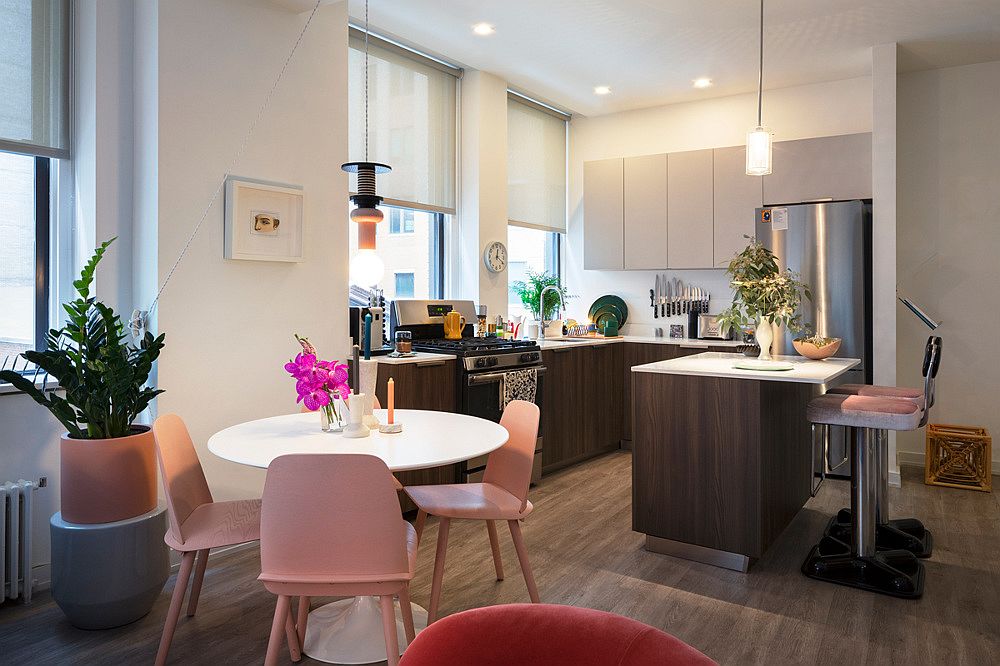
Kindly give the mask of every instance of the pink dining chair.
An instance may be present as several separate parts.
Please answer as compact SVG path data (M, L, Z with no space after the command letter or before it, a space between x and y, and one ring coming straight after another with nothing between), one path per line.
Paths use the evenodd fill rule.
M387 465L375 456L355 454L295 454L277 457L268 468L262 499L261 530L261 573L258 579L278 598L264 666L276 665L284 633L293 660L298 660L305 635L311 596L376 596L380 598L388 665L395 666L399 658L393 595L398 595L408 644L415 636L408 586L414 572L418 536L412 526L403 519ZM297 623L293 625L290 610L292 596L298 596Z
M534 509L527 497L539 424L539 408L533 403L516 400L507 405L499 423L509 431L509 442L489 455L482 483L410 486L404 490L418 507L416 530L419 538L428 515L438 516L440 520L428 618L428 624L436 619L440 599L448 537L451 519L476 519L485 521L491 546L497 580L504 578L495 520L506 520L508 525L531 601L539 604L539 597L519 524Z
M210 549L251 542L260 539L260 500L214 501L193 443L182 419L173 413L156 418L153 429L168 509L169 529L164 538L169 547L181 553L182 557L155 662L157 666L165 664L193 566L197 560L187 611L189 617L195 615L207 564Z

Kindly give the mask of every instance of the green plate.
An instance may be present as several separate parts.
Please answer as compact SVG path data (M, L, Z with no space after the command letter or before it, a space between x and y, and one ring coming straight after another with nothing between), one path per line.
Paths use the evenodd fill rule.
M620 328L622 324L623 315L619 308L611 304L606 304L594 310L590 314L591 320L597 323L598 318L605 314L611 314L618 322Z
M597 325L598 332L603 332L604 328L605 322L609 321L613 321L617 322L618 320L615 314L614 314L609 311L603 311L597 315L594 323Z
M595 315L597 311L606 305L612 305L617 308L619 316L619 328L626 323L628 315L628 309L623 299L614 295L604 295L595 300L590 309L588 315L591 320L596 322Z

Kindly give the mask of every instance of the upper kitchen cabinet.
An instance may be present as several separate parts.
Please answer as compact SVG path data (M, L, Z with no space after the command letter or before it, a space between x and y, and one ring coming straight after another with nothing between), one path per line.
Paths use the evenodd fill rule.
M624 160L619 158L586 162L584 166L584 269L622 270L624 266Z
M770 205L805 202L823 199L841 200L872 198L872 183L871 160L872 150L870 133L863 133L792 141L776 142L773 148L773 174L763 177L763 204Z
M713 149L668 154L667 159L668 180L667 185L668 230L667 235L667 267L674 269L697 268L711 268L714 264L713 236L714 216L713 172Z
M667 200L668 158L666 154L624 158L624 268L629 269L663 269L668 250Z
M755 209L762 205L762 179L757 176L747 176L745 162L746 152L745 145L714 150L714 267L726 268L731 258L745 247L748 241L745 236L753 237L755 233Z

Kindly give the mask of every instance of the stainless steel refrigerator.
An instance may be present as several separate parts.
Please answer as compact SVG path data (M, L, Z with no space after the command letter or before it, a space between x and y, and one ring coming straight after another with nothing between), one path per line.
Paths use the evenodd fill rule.
M756 210L756 238L778 256L779 266L797 272L812 291L812 301L803 299L801 311L803 323L811 324L818 334L843 339L838 356L861 359L861 364L838 379L836 383L872 383L872 219L870 202L855 200L766 207ZM849 476L850 464L838 464L847 458L846 436L842 428L834 428L830 440L831 474ZM795 334L783 331L776 334L772 353L795 355L791 342Z

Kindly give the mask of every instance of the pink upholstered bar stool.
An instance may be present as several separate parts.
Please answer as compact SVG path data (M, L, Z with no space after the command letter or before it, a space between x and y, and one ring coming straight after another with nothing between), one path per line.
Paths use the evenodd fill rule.
M385 463L375 456L348 454L300 454L277 457L269 466L264 488L261 521L261 580L268 591L278 596L265 662L266 666L276 665L284 633L293 660L297 660L306 634L310 596L376 596L380 598L387 657L390 666L398 664L399 652L393 596L398 594L408 643L415 638L408 586L413 576L417 545L416 531L402 518L391 475ZM297 621L293 629L290 611L291 597L299 596Z
M920 521L914 518L889 519L888 492L888 469L887 446L888 430L884 428L875 428L872 433L876 440L877 464L878 469L877 478L878 484L875 511L875 518L878 529L876 538L880 549L907 549L918 557L925 558L932 554L932 537ZM941 359L942 342L940 337L930 336L926 345L921 370L924 380L923 389L857 384L844 384L830 389L826 395L841 396L854 395L864 397L896 399L915 405L919 409L920 419L917 428L924 427L928 422L930 410L935 403L935 382ZM851 518L850 510L842 509L828 528L828 534L841 539L847 538L850 532ZM829 426L824 425L824 437L828 437Z
M427 515L434 515L440 518L431 597L428 613L428 624L436 619L440 598L450 523L451 519L474 519L486 521L498 581L504 578L495 520L506 520L508 525L531 601L538 604L539 596L531 570L519 523L530 514L533 508L527 498L535 446L539 424L539 408L533 403L517 400L509 403L504 410L500 423L510 433L509 442L489 455L482 483L412 486L404 489L418 507L417 534L421 534Z
M160 417L152 424L168 507L169 529L164 539L170 548L183 554L155 662L159 666L165 663L176 626L192 569L197 556L197 563L187 611L189 617L195 614L205 573L210 549L250 542L260 538L260 500L214 501L190 435L182 419L173 413Z

